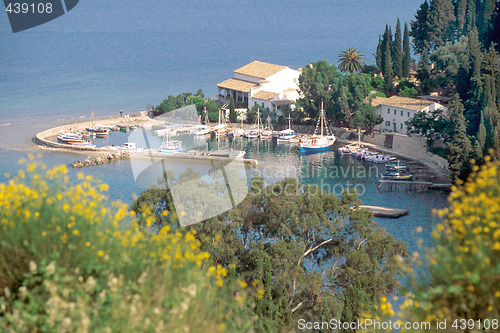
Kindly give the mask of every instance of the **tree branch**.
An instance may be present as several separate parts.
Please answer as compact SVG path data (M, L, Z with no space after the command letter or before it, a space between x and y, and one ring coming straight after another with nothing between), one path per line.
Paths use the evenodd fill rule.
M332 238L329 239L324 241L318 245L314 247L310 248L304 253L302 257L305 257L319 248L324 245L332 241L334 239Z

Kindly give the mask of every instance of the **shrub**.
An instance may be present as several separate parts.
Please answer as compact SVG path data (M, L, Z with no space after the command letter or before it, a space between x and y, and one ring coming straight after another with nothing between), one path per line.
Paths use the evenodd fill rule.
M0 331L39 332L69 331L88 332L126 332L149 331L167 332L190 331L248 331L253 325L248 315L247 293L236 289L236 284L225 278L227 272L225 268L211 265L208 253L201 251L193 231L182 233L167 226L154 233L149 226L154 222L153 217L143 214L147 227L141 228L134 213L130 213L126 205L118 202L110 203L104 193L109 187L79 173L76 184L71 183L65 165L48 169L43 165L32 160L7 183L0 186Z

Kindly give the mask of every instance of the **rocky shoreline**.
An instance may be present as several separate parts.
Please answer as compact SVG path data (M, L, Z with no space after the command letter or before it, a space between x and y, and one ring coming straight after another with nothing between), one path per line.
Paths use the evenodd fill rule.
M83 168L81 167L100 165L111 162L115 160L125 159L130 157L130 154L127 152L118 152L114 153L110 153L106 156L100 156L93 158L88 157L84 161L80 160L73 163L70 166L74 168Z

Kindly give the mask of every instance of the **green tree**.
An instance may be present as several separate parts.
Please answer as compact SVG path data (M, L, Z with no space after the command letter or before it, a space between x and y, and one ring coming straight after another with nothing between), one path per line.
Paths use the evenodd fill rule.
M342 52L339 56L339 70L344 73L352 73L361 71L363 67L364 56L355 48L348 48Z
M448 158L450 165L450 169L453 173L454 179L465 179L471 170L471 166L469 161L472 151L472 147L471 142L467 134L466 125L466 121L464 115L464 107L458 95L455 95L454 100L450 103L448 111L449 112L451 133L450 138L446 143L450 153Z
M383 67L384 73L383 71L384 81L384 92L388 95L392 94L393 86L393 69L391 51L391 44L392 46L390 30L386 29L384 48L383 52L384 56L383 57Z
M407 121L405 123L408 129L408 133L412 133L421 135L426 137L428 146L428 148L431 148L435 140L442 139L445 141L448 141L450 134L450 121L446 118L441 110L434 110L427 112L418 112L411 118Z
M314 185L304 185L294 179L285 179L278 183L266 186L260 177L251 180L249 196L235 208L221 215L185 229L194 229L203 250L209 252L215 263L225 267L235 265L235 276L247 282L258 281L257 287L256 310L259 331L290 331L299 318L318 321L332 318L344 308L344 299L349 285L354 285L366 295L367 305L377 305L381 297L396 291L399 286L399 266L392 258L397 255L407 258L406 244L396 240L372 221L372 212L359 208L360 202L356 195L346 191L340 198ZM351 313L355 316L360 316L359 309L355 308Z
M413 273L409 284L411 297L407 304L409 305L405 311L404 321L413 322L432 319L450 323L470 321L476 323L480 321L496 319L500 317L500 281L498 277L500 273L500 243L497 225L500 220L500 212L497 207L500 200L500 165L498 161L489 161L491 157L486 157L486 165L477 172L473 173L467 183L460 185L451 193L448 207L438 212L439 222L432 232L434 247L428 251L426 258L427 267L424 274ZM498 332L498 327L476 328L468 330L456 329L449 326L447 332L464 332L471 331Z
M420 81L420 88L422 92L422 93L427 94L429 93L430 87L430 73L431 69L430 62L429 62L427 49L424 49L421 54L421 58L417 66L417 75Z
M477 15L476 10L476 0L467 0L467 6L465 20L465 30L464 32L468 34L468 33L472 32L473 29L476 28L476 19Z
M375 56L376 60L376 64L379 72L382 72L382 40L380 34L379 36L378 43Z
M407 78L410 76L411 60L411 53L409 39L409 33L407 23L406 25L406 21L404 27L403 48L402 70L402 74L403 78Z
M461 35L466 35L467 33L465 30L466 25L466 21L467 5L468 0L456 0L455 6L456 6L455 14L456 18L456 31L457 37Z
M392 57L394 74L400 79L403 77L403 62L402 43L401 26L399 18L397 20L396 31L394 37L392 52Z
M415 16L415 20L411 22L411 28L410 35L413 39L413 46L417 53L422 53L424 49L428 49L430 46L430 36L431 24L429 18L429 4L427 0L425 0L423 4L419 8Z
M452 0L434 0L430 2L429 15L429 21L433 27L430 31L430 44L431 48L442 46L448 41L454 41L455 15Z
M229 112L229 118L230 122L234 123L238 122L237 121L238 116L235 110L235 102L232 96L230 97Z
M381 115L378 114L375 107L370 104L365 103L355 114L353 121L353 125L358 128L366 129L368 135L369 134L373 133L374 127L382 123L383 119Z
M339 92L339 88L342 76L342 75L337 69L335 65L330 65L326 60L319 60L318 62L307 65L303 68L301 75L299 77L299 89L302 95L298 103L311 118L315 118L318 113L321 101L324 101L324 106L327 113L331 118L333 113L340 111L337 109L333 111L334 100Z

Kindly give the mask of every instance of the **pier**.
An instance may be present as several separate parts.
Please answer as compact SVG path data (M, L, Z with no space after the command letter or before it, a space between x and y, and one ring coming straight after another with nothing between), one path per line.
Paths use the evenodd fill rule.
M384 187L388 191L397 191L404 190L413 191L411 190L420 191L425 191L430 189L451 190L451 184L436 184L431 182L417 181L411 181L389 180L379 180L378 183L377 188L380 192Z
M390 208L375 206L366 205L362 205L358 207L360 208L367 209L372 211L374 215L374 217L391 218L396 218L410 214L408 213L410 212L406 209L402 209Z

